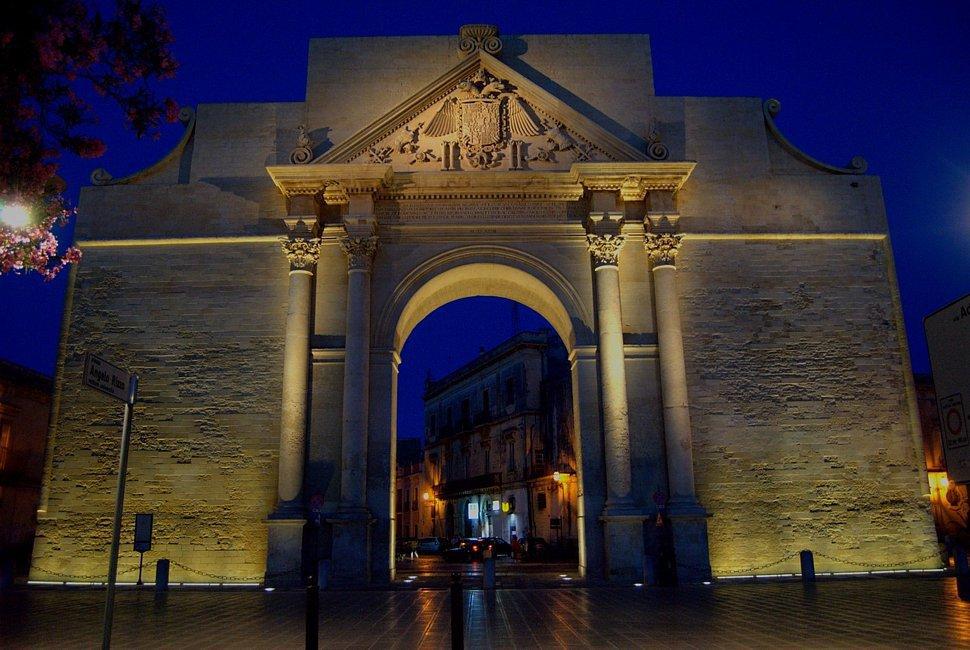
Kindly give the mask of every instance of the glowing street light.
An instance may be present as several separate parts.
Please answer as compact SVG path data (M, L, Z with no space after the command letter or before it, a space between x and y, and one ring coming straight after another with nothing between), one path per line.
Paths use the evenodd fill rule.
M16 202L4 203L0 208L0 223L3 223L12 228L17 229L23 228L29 225L32 221L30 211L26 205Z

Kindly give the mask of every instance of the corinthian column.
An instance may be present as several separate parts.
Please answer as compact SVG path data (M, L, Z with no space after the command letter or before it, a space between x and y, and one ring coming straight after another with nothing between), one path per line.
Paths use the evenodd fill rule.
M618 259L625 238L620 234L591 234L587 236L588 247L594 262L594 288L597 306L598 352L600 368L607 490L606 511L614 512L632 508L630 450L630 439L624 353L623 347Z
M645 237L645 245L652 267L658 340L668 476L671 504L696 504L692 454L692 434L688 403L687 380L681 324L678 304L675 259L681 245L682 235L669 233L657 234L647 233Z
M680 315L679 311L675 261L682 242L682 235L670 232L666 229L662 232L645 234L645 245L652 267L659 354L668 486L670 494L669 513L678 574L681 580L688 582L708 580L711 574L707 539L706 510L698 503L695 492L692 446L692 431L689 410L687 377Z
M366 477L369 395L370 321L370 298L371 262L377 248L378 238L372 235L362 237L350 236L341 240L340 244L348 258L348 279L343 415L341 488L341 506L344 511L363 511L366 507Z
M283 385L278 484L278 511L302 512L301 504L297 502L303 483L304 458L306 437L307 398L309 360L309 334L313 271L318 259L320 239L309 236L311 232L301 222L302 228L293 232L290 237L281 239L282 248L290 263L283 369Z

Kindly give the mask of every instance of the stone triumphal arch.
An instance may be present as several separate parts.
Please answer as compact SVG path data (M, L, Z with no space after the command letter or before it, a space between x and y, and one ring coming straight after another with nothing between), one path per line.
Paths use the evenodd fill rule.
M305 517L318 510L331 531L333 581L379 583L393 578L393 509L397 367L408 334L431 311L458 298L483 295L513 299L543 314L565 343L571 364L579 495L580 569L588 580L640 581L659 511L667 516L679 577L693 581L762 564L795 571L800 548L826 549L831 558L937 565L921 467L912 389L879 184L858 159L844 169L813 160L784 139L774 122L779 104L741 98L655 97L646 36L500 36L494 26L468 25L457 36L312 40L305 102L201 106L185 113L186 135L170 155L148 170L117 180L100 169L82 194L78 232L85 258L75 271L62 352L33 575L90 573L102 560L99 520L111 509L112 426L98 397L80 390L81 361L86 350L112 350L143 377L130 469L129 510L155 512L158 557L171 557L175 580L298 580ZM825 559L819 570L852 567Z

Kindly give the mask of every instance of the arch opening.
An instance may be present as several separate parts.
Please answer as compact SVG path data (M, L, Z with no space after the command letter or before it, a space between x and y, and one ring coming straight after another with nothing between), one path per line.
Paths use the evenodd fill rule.
M530 308L546 319L570 351L575 342L572 319L559 297L542 281L528 272L505 264L482 262L473 262L451 268L430 278L413 293L400 313L394 333L394 349L400 352L414 328L425 318L437 309L456 300L474 297L494 297L508 299Z
M412 561L407 544L416 538L498 538L503 540L502 555L511 552L513 534L518 540L515 550L536 560L557 563L559 571L577 575L583 535L579 530L581 488L569 356L577 342L577 323L586 322L579 301L553 270L531 267L520 259L491 261L445 256L416 271L400 285L379 320L374 342L401 355L401 384L395 386L394 412L397 462L392 471L391 575L427 573L429 566L449 566L448 558L434 557ZM407 369L416 349L406 345L418 327L457 303L482 305L471 309L511 308L506 300L524 306L521 323L507 321L502 333L469 343L473 349L484 343L478 353L462 354L434 371L437 386ZM448 344L421 334L413 340L420 345ZM404 383L418 382L420 399L404 394L417 391ZM417 439L421 448L416 457L413 445L402 442ZM421 414L400 412L418 408ZM448 324L461 329L461 321Z

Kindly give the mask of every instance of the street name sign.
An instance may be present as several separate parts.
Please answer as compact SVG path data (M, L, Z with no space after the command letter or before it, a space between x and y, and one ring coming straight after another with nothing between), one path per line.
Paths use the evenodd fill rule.
M927 340L941 426L942 445L949 477L959 483L970 483L970 423L968 419L970 396L970 293L924 318L924 329Z
M100 391L123 402L130 403L132 399L130 387L132 375L120 368L111 364L95 354L89 353L85 356L84 375L83 380L85 385Z

